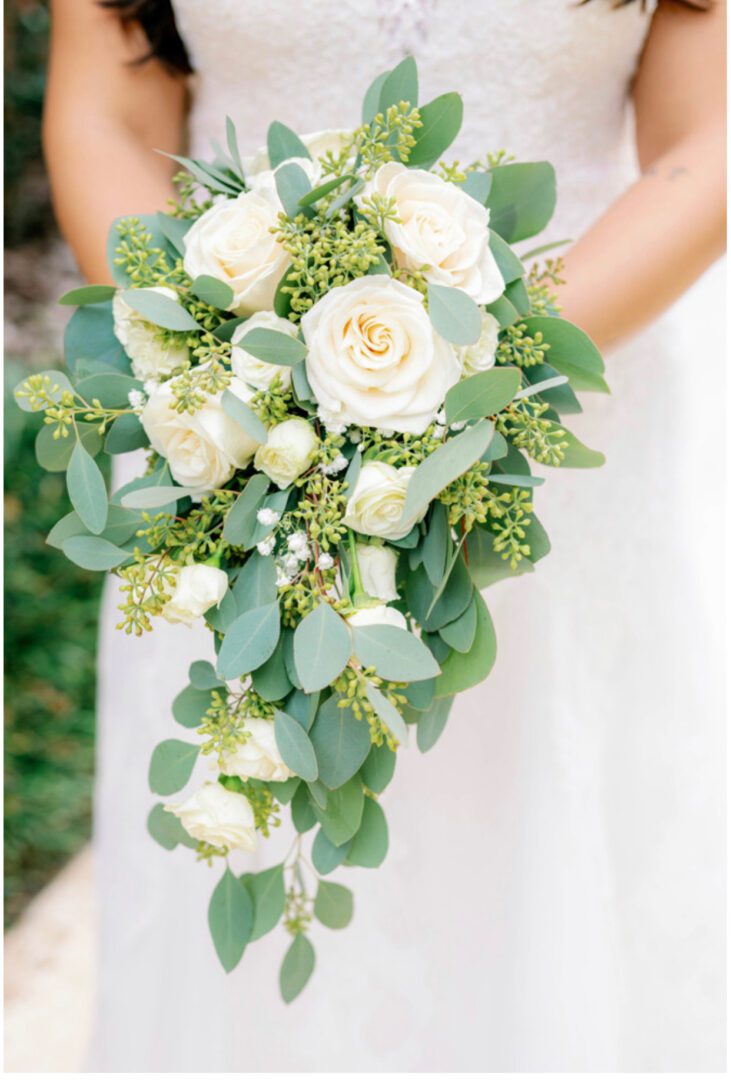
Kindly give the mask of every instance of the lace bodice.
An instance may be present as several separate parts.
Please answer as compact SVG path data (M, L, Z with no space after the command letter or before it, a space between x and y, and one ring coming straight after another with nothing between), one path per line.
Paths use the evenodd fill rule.
M581 6L576 0L348 0L175 0L176 19L196 70L190 128L191 146L196 153L207 152L210 138L221 138L226 113L235 118L242 148L249 153L264 143L268 124L276 118L300 132L357 124L363 93L375 75L412 51L419 64L423 102L447 90L458 90L465 99L465 121L453 154L465 162L502 147L522 159L550 159L558 170L560 200L551 233L577 235L626 184L632 161L627 92L646 36L652 6L635 3L617 9L609 0L594 0Z

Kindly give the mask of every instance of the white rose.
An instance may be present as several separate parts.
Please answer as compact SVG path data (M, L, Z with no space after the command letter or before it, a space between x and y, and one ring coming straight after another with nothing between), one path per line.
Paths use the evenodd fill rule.
M448 390L459 378L459 367L452 346L435 333L419 292L384 275L365 276L330 291L303 316L302 327L308 350L306 361L308 378L317 401L334 421L374 427L379 429L420 434L430 425Z
M358 475L355 488L347 503L343 524L362 534L393 540L404 538L424 515L425 511L402 522L402 516L409 480L415 470L413 466L397 468L381 461L368 461L362 467Z
M132 371L136 378L144 381L150 379L159 380L171 374L174 370L187 364L190 351L179 335L174 335L146 320L123 299L121 292L116 292L112 306L114 322L114 334L122 345L131 362ZM173 289L162 286L155 286L148 289L179 303L178 295Z
M487 312L481 312L482 329L478 341L471 345L457 348L457 355L462 368L463 376L467 377L480 372L488 370L494 366L495 362L500 324L494 316Z
M192 413L176 411L170 382L153 389L140 418L152 447L167 460L172 475L177 483L203 492L219 488L226 484L237 468L245 468L250 462L258 444L232 419L224 412L221 404L222 394L210 395L204 405ZM251 399L253 391L234 376L228 386L228 390L245 402Z
M254 813L249 800L242 794L228 790L219 783L209 781L182 803L165 805L165 810L174 814L192 837L217 847L239 848L252 853L257 847Z
M228 576L224 571L213 566L200 563L181 567L176 576L173 594L162 610L163 617L170 623L184 623L190 626L210 608L220 604L228 588Z
M385 230L398 266L423 271L428 282L462 289L478 304L495 301L504 291L504 281L489 246L489 211L456 185L424 170L407 168L403 164L392 162L380 167L359 198L377 194L394 201L398 221L386 221Z
M408 630L408 625L405 616L398 610L385 604L364 608L360 608L345 618L353 626L359 627L371 625L390 625L401 629Z
M255 357L237 343L250 332L255 329L273 330L296 338L298 332L297 328L290 320L279 317L272 311L263 311L255 314L244 323L237 327L231 339L232 346L231 365L234 374L251 386L257 389L267 389L278 374L282 389L287 389L291 383L291 367L284 365L277 365L265 362Z
M247 718L245 722L246 740L237 744L234 750L226 752L222 755L221 768L224 775L237 776L243 780L251 778L267 781L280 782L294 775L284 763L279 752L275 737L273 721L259 718Z
M397 554L393 548L379 544L365 544L357 543L355 549L364 590L372 597L385 601L396 600L398 596L395 578L397 563Z
M261 445L256 452L254 462L256 468L267 475L281 489L286 488L308 468L314 458L319 441L315 432L307 420L296 417L282 422L269 429L266 444Z
M239 315L250 315L258 311L272 308L277 285L289 263L289 257L270 231L276 224L280 208L277 201L255 192L244 192L235 198L217 203L197 219L185 235L184 269L191 278L204 274L225 282L233 289L234 297L229 310Z

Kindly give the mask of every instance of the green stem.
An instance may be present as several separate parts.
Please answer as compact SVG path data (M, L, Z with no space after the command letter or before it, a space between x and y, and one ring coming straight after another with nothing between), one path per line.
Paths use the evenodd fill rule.
M357 607L361 606L372 599L366 592L364 588L358 561L355 535L352 529L348 529L348 538L350 561L350 591L353 604Z

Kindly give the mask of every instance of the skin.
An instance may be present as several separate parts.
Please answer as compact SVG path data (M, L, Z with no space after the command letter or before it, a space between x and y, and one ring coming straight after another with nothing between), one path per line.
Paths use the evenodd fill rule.
M611 347L660 315L725 249L725 0L717 0L709 13L700 13L660 0L632 90L641 176L564 255L564 283L558 293L564 315L585 329L601 348ZM172 74L155 60L137 66L132 62L147 50L140 30L123 30L117 17L89 0L52 0L53 30L44 126L44 144L58 221L86 278L93 282L110 282L104 248L110 221L119 214L162 210L174 193L171 178L178 166L150 148L179 153L184 142L187 102L186 77Z

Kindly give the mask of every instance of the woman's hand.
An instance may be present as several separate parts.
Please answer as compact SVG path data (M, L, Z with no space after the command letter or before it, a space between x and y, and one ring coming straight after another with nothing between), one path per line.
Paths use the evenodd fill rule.
M49 75L43 126L44 145L57 219L86 279L103 284L111 280L105 256L105 243L111 220L127 213L144 213L163 209L174 193L171 178L177 168L170 159L150 151L152 147L168 152L179 152L183 136L186 100L185 77L169 72L154 58L140 65L134 62L149 49L142 31L123 28L117 13L101 8L95 0L52 0L52 31Z
M638 153L643 175L568 252L565 258L566 285L558 291L565 316L584 328L601 348L609 347L648 324L685 291L725 249L725 0L716 0L707 13L660 0L633 87Z

